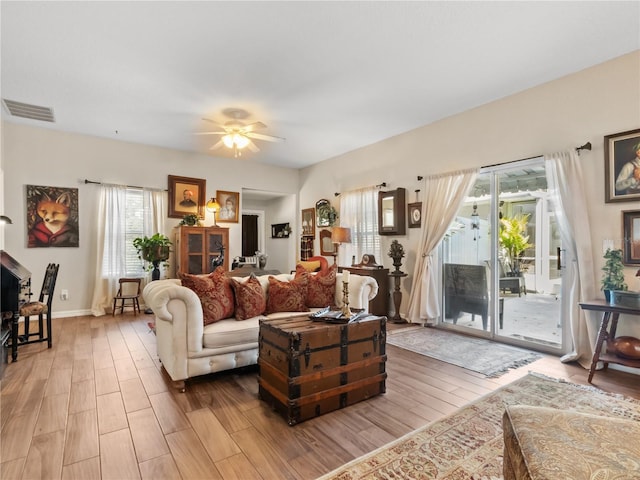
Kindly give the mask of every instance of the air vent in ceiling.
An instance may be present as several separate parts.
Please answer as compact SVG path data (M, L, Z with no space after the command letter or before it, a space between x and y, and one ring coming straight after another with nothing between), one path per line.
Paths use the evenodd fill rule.
M3 102L8 112L13 116L49 122L55 122L52 108L28 104L7 99L3 99Z

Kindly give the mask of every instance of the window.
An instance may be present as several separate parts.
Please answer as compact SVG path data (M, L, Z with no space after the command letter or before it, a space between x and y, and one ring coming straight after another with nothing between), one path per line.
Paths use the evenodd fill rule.
M365 254L371 254L379 259L381 250L380 237L378 233L378 195L376 187L372 187L348 192L341 194L340 211L340 226L351 228L351 244L344 244L345 257L341 258L341 263L350 265L354 257L357 261Z

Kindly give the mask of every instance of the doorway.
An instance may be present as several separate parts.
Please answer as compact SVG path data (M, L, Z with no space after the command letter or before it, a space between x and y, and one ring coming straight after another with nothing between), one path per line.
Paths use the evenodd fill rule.
M560 296L562 279L557 264L557 249L561 247L557 226L547 195L545 167L542 158L538 158L485 169L478 176L475 184L460 209L441 244L440 252L443 281L443 314L439 321L440 327L462 330L470 334L552 353L564 353L563 331L560 316L562 300Z

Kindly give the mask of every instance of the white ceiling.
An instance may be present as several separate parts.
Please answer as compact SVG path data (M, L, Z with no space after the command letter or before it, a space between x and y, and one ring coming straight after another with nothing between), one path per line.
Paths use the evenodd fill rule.
M219 156L230 156L228 152L208 150L218 137L192 135L210 128L202 117L224 122L224 108L243 108L253 114L247 121L262 121L268 128L259 132L287 138L281 145L258 141L260 153L245 152L243 158L290 167L303 167L416 128L451 115L594 65L640 48L640 2L395 2L54 2L1 2L1 97L53 108L55 124L12 117L2 107L2 118L7 121Z

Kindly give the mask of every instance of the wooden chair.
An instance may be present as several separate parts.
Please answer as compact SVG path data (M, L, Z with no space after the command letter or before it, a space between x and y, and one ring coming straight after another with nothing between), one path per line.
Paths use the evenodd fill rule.
M139 298L141 291L142 278L119 278L119 288L117 293L113 300L113 306L112 315L115 316L116 310L120 308L120 313L124 313L124 309L127 305L133 307L134 315L140 314ZM120 306L116 306L118 301L120 301ZM126 304L130 301L130 305Z
M20 307L19 314L24 317L24 335L20 336L17 345L19 346L32 343L47 341L49 349L52 347L52 329L51 325L52 305L53 296L58 272L59 268L59 264L50 263L47 267L44 279L38 301L28 302ZM38 314L38 330L35 332L29 332L30 317ZM46 335L45 337L44 323L46 315ZM31 340L32 336L37 336L37 339Z

